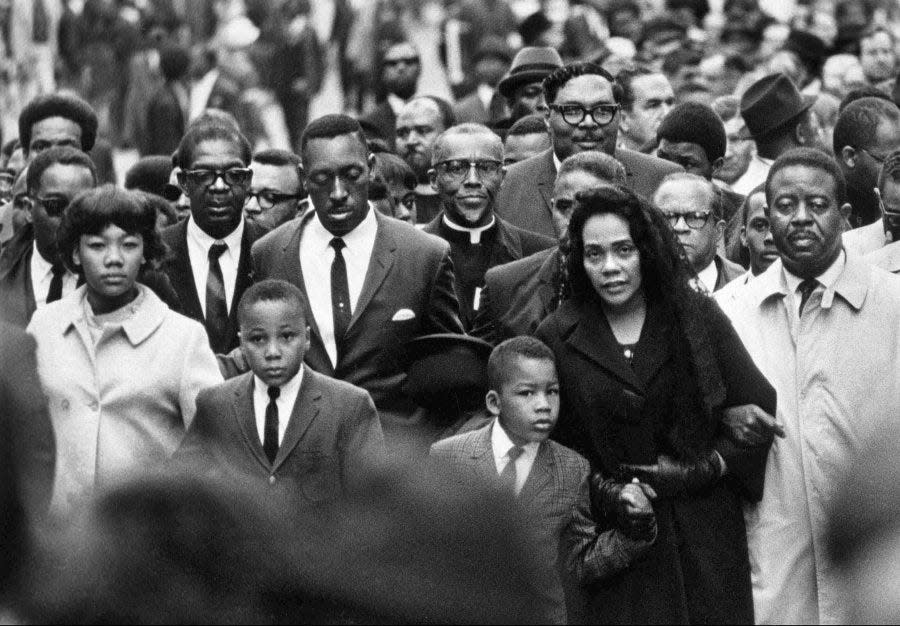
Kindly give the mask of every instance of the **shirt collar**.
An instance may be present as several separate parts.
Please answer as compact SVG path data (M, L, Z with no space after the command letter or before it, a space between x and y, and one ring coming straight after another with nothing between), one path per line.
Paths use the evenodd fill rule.
M868 290L869 275L872 270L858 254L845 248L840 256L817 280L826 287L822 297L821 308L830 308L836 293L856 309L860 309L864 303ZM784 268L781 259L777 259L764 273L748 283L757 297L757 302L760 306L771 297L778 295L784 296L795 291L802 280L788 273ZM790 276L793 285L787 282Z
M470 233L470 244L480 244L483 233L484 233L494 227L497 219L492 215L491 220L487 225L479 227L466 227L458 225L449 220L446 214L442 214L442 220L445 226L454 231Z
M187 236L208 254L211 247L218 241L224 242L228 247L228 251L238 255L244 229L244 219L242 217L234 231L221 240L213 238L202 230L191 217L188 218L187 231Z
M374 206L369 201L369 211L361 223L349 233L342 236L346 248L351 249L355 246L361 245L365 242L374 240L377 234L378 225ZM312 215L306 230L325 248L329 248L331 241L335 236L326 229L319 220L311 201Z
M303 380L304 368L302 364L297 373L286 383L280 387L279 399L284 398L296 398ZM254 390L262 396L267 397L268 387L258 376L254 374Z
M38 274L36 278L40 279L52 273L52 264L45 259L41 254L35 241L33 245L32 262L34 270L37 270Z
M477 96L481 102L485 110L489 109L491 101L495 92L494 88L486 84L479 84L476 89Z
M846 263L846 255L842 250L835 261L821 274L816 277L816 281L826 289L833 286L840 275ZM795 293L803 281L803 279L793 274L782 265L785 283L791 293Z
M706 290L710 293L714 291L718 280L719 270L714 258L712 262L704 269L697 273L697 279Z
M400 112L407 102L401 98L393 93L388 93L386 100L395 115L398 116Z
M516 445L509 437L500 423L499 419L495 419L492 429L491 439L494 456L497 459L507 458L509 451ZM522 446L525 455L535 457L541 442L529 442Z
M561 167L561 162L559 158L557 156L554 149L553 149L551 145L551 153L554 165L555 171L558 175L558 173Z
M139 284L140 296L135 301L137 308L132 316L123 322L121 326L122 331L133 346L139 345L155 332L164 321L170 311L169 307L151 290L143 285ZM71 304L70 308L64 312L58 317L60 324L61 333L65 334L70 328L86 325L84 308L87 295L87 285L82 285L71 295L60 301Z

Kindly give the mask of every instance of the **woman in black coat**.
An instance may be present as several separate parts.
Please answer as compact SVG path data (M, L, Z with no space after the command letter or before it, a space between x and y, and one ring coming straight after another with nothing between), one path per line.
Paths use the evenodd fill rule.
M775 414L775 392L753 363L725 315L712 300L690 288L692 274L667 223L657 210L624 187L606 187L581 194L570 222L567 261L567 296L558 310L543 322L536 332L556 353L561 380L562 408L555 438L586 456L592 465L600 512L614 525L622 485L636 478L656 492L657 540L649 555L609 581L586 590L588 621L599 623L753 623L753 608L742 500L759 500L771 437L749 436L740 416L759 411Z

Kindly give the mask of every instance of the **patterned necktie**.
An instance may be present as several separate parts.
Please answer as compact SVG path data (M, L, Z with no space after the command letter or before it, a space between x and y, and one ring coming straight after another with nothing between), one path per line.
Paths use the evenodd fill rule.
M342 343L351 319L350 298L346 263L341 250L347 246L342 239L335 236L329 244L334 250L335 254L331 269L331 283L332 305L334 328L334 334L339 362L342 354Z
M66 273L66 267L61 263L57 263L52 266L51 270L52 276L46 299L47 304L60 300L62 298L64 278Z
M516 486L517 478L516 461L525 450L519 446L513 446L506 455L509 460L503 469L500 475L501 482L505 489L516 496Z
M274 464L275 459L279 448L278 433L278 426L279 420L277 402L276 402L280 395L280 388L276 387L269 387L267 391L270 400L265 411L264 437L263 446L264 451L270 463Z
M810 297L818 285L818 281L814 279L807 279L802 281L798 288L801 295L801 299L799 313L801 316Z
M216 350L220 349L219 342L224 342L228 323L228 312L223 275L219 261L220 258L228 248L227 243L217 242L210 247L208 255L209 265L205 296L206 306L206 327L210 338L210 342Z

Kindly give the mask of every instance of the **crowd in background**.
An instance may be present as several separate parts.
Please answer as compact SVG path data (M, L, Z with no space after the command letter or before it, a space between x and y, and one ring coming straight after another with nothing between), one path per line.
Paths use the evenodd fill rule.
M829 623L895 621L900 614L895 423L900 410L900 125L900 1L888 0L4 0L0 13L0 621L220 622Z

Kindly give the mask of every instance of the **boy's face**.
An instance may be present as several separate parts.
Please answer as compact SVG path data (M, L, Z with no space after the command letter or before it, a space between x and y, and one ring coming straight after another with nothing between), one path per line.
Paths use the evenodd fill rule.
M558 419L560 402L559 397L559 383L554 363L550 360L519 357L512 362L510 370L505 376L500 389L488 391L486 400L489 411L497 417L512 441L518 445L523 445L530 442L542 442L548 438Z
M260 301L249 307L242 317L240 328L241 350L252 371L269 387L281 387L296 375L300 368L309 345L309 330L304 316L296 302L278 301Z

